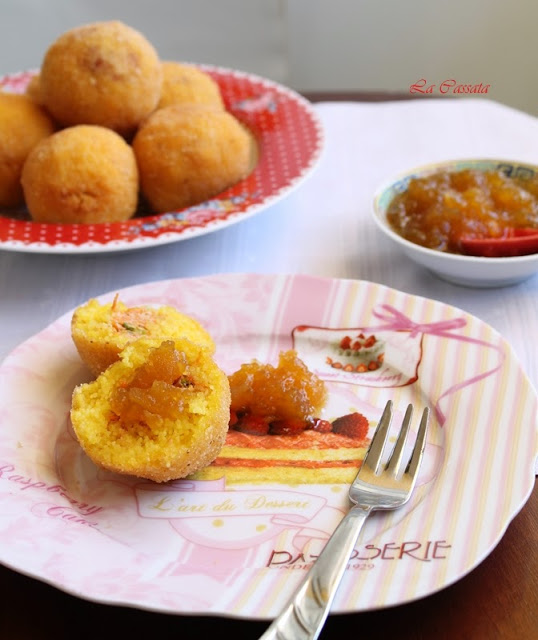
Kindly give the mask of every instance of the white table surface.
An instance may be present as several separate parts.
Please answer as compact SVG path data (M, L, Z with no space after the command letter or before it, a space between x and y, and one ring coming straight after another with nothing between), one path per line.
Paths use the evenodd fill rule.
M325 129L325 147L319 166L308 180L283 200L251 218L210 234L172 244L116 253L84 255L35 254L0 250L0 361L21 342L46 327L50 322L93 296L143 282L229 272L291 272L366 280L451 304L486 321L509 341L535 388L538 383L538 275L514 286L494 289L464 288L441 280L409 260L380 235L371 218L372 195L378 185L396 173L413 166L444 159L466 157L500 157L538 162L538 119L490 101L475 99L457 100L429 100L377 103L319 103L315 107Z

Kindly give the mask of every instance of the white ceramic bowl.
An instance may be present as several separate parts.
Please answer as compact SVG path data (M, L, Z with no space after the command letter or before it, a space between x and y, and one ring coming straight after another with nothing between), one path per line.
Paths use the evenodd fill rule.
M490 169L501 169L509 175L535 175L538 171L538 167L531 164L499 159L468 159L447 161L416 168L408 172L396 176L377 190L373 205L374 219L381 231L397 245L410 258L443 279L460 285L476 287L496 287L509 285L522 281L538 272L538 253L523 256L495 258L489 257L477 257L447 253L423 247L407 240L394 231L387 221L386 214L388 206L395 195L405 190L410 179L415 177L424 176L439 170L459 170L467 168Z

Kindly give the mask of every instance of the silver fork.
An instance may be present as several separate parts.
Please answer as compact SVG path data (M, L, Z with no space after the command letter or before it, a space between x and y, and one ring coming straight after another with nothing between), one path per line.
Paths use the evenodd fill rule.
M413 409L411 403L407 408L396 443L387 463L382 465L382 456L388 437L393 410L392 400L386 405L361 467L349 491L349 499L353 504L328 541L311 569L284 609L259 640L315 640L322 629L364 522L373 509L394 509L403 505L409 500L415 485L425 446L429 412L428 407L423 412L414 446L407 465L402 472L404 449L411 421Z

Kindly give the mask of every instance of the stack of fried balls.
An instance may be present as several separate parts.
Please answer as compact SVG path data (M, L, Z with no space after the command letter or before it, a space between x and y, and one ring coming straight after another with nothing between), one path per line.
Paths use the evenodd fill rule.
M25 207L34 221L50 223L102 223L126 221L136 214L142 201L154 212L173 211L199 203L216 195L246 177L253 170L254 144L251 134L225 107L218 85L208 73L193 65L161 61L154 47L141 33L117 20L84 25L65 32L46 50L39 72L29 84L24 95L0 92L0 208Z

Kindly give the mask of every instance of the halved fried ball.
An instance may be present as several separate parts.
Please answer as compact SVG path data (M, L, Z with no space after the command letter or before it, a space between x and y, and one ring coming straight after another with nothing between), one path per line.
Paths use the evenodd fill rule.
M0 92L0 207L15 207L23 204L23 190L20 182L23 165L28 155L38 142L52 134L55 128L50 116L27 96Z
M128 307L116 297L113 302L101 304L97 299L91 299L85 304L77 308L72 316L71 327L72 338L81 358L94 375L98 375L113 363L119 360L121 351L130 343L142 337L179 339L186 338L205 347L212 353L215 349L215 344L210 335L198 321L180 312L173 307L165 305L159 307L141 306Z
M125 135L133 132L142 120L155 109L160 97L162 81L162 69L158 54L151 44L141 33L119 21L106 21L83 25L65 32L57 38L45 53L40 72L40 95L48 110L64 126L80 124L95 124L109 127Z
M158 108L160 108L174 104L203 104L219 108L225 108L219 86L210 75L193 65L171 61L166 61L162 63L163 75L163 83Z
M172 105L155 111L140 127L133 141L133 146L140 172L141 190L152 208L158 212L180 209L207 200L246 177L252 171L255 146L252 136L234 116L225 110L198 105Z
M78 386L73 393L71 415L72 425L80 444L91 459L99 466L118 473L127 474L160 482L181 478L205 467L215 459L224 443L228 428L230 405L230 390L227 376L219 368L207 350L186 340L165 341L141 338L126 347L121 356L121 360L112 365L93 382Z
M124 221L130 218L136 210L138 199L138 170L133 150L120 135L107 128L91 125L79 125L61 130L43 140L32 149L25 162L22 173L22 184L27 207L34 221L62 223L96 223Z

